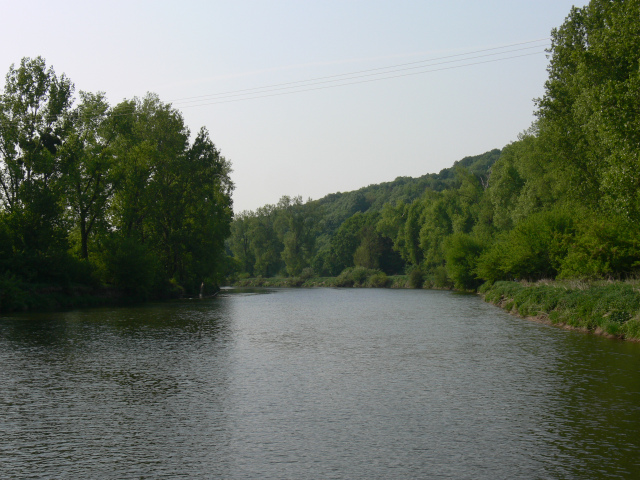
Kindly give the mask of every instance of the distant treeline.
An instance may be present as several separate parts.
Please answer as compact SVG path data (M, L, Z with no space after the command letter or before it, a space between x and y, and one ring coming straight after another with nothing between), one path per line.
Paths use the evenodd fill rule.
M481 283L506 279L619 278L637 274L640 270L640 0L594 0L584 8L572 8L563 26L553 30L545 95L536 101L536 121L519 139L504 148L461 160L452 168L416 179L405 178L304 203L301 198L283 197L277 205L267 205L254 212L241 212L233 221L228 245L240 276L329 276L357 266L390 274L411 273L414 285L426 277L439 286L451 285L461 289L476 289Z
M102 93L79 92L79 102L74 105L74 86L65 75L59 76L39 57L34 59L24 58L17 67L11 65L0 100L0 307L11 302L10 294L24 284L110 286L128 295L146 297L186 291L198 292L202 282L216 282L223 273L225 261L224 244L232 217L230 165L216 148L205 129L200 130L193 141L180 113L154 95L124 101L111 108Z

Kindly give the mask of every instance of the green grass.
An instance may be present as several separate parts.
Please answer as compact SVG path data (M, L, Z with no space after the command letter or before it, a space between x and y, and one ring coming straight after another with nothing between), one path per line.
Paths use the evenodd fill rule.
M578 282L574 281L554 282L545 281L536 283L498 282L492 285L484 285L480 291L488 302L498 305L505 309L525 317L545 316L554 324L560 324L623 338L640 340L640 283L636 280L621 282Z

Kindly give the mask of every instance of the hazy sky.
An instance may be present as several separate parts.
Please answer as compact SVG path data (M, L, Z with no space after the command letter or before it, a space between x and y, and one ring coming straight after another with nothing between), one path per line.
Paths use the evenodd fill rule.
M548 38L551 29L561 25L574 2L567 0L387 0L348 0L108 1L0 1L3 22L0 31L0 68L3 82L10 65L25 57L43 56L58 74L66 73L78 90L106 92L111 104L152 91L181 111L194 137L201 126L207 127L215 144L233 164L234 208L237 212L276 202L283 195L317 198L338 191L348 191L401 176L418 176L451 166L455 160L505 146L532 124L533 99L542 95L547 63L543 41L494 50L488 49ZM319 78L295 94L290 85L281 85L278 90L237 91ZM352 77L327 77L369 70ZM396 78L374 81L383 72ZM246 96L214 96L232 91ZM336 80L346 83L360 82L335 88ZM437 59L432 64L413 63ZM372 70L412 63L386 70Z

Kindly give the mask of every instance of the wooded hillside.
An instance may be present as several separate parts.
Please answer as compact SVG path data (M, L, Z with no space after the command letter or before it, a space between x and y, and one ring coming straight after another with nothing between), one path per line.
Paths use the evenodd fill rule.
M461 160L454 167L415 179L405 178L304 203L301 198L283 197L277 205L267 205L254 212L243 212L235 216L229 246L239 273L252 276L297 275L335 275L354 266L380 270L386 274L411 273L419 281L426 278L440 286L453 285L461 289L474 289L484 282L505 279L620 278L638 274L640 267L640 0L593 0L585 8L573 8L562 26L553 30L545 95L536 101L537 121L504 149Z

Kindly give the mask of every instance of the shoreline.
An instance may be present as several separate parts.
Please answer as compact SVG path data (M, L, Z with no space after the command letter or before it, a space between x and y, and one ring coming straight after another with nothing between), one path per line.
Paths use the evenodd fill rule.
M485 301L523 319L561 328L625 341L640 342L640 281L595 281L591 282L571 281L542 281L537 283L497 282L493 285L481 287L479 293Z

